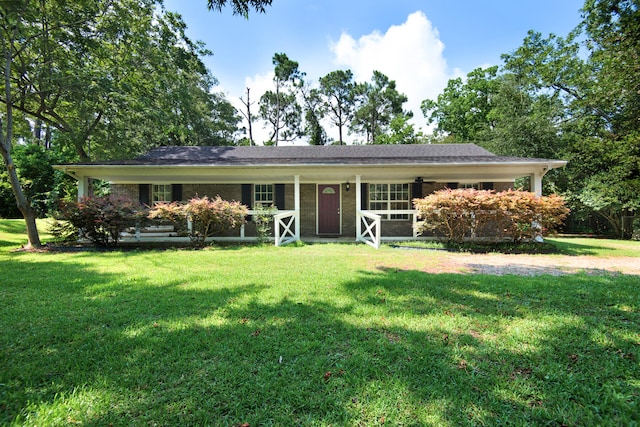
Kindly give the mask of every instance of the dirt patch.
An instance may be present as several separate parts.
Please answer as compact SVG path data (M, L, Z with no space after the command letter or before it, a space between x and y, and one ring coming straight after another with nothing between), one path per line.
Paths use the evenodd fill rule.
M479 254L446 254L436 268L439 273L485 274L496 275L516 275L525 276L548 275L559 276L569 274L583 273L596 275L615 274L640 275L640 258L628 257L613 257L607 258L586 256L542 255Z

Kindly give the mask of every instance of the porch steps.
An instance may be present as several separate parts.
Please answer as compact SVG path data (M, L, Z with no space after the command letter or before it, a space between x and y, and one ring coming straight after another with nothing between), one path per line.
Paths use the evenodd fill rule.
M139 235L140 239L149 238L167 238L176 237L174 226L170 225L153 225L140 229ZM136 233L134 228L130 228L130 229L122 233L121 236L123 239L132 240L136 240Z

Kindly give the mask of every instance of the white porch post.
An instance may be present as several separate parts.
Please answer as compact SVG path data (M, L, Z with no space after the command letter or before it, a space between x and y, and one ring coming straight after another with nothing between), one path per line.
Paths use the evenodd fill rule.
M531 190L535 195L539 197L542 196L542 179L544 175L544 173L535 173L530 176L531 184Z
M89 195L88 193L89 191L89 177L85 176L82 176L78 177L78 199L79 201L83 198Z
M295 239L300 241L300 228L301 230L300 223L300 176L295 174L294 179L294 199L295 221Z
M356 175L356 184L355 182L356 189L356 239L360 238L362 229L361 228L362 226L360 218L360 214L359 214L362 209L361 202L362 199L361 194L361 175Z

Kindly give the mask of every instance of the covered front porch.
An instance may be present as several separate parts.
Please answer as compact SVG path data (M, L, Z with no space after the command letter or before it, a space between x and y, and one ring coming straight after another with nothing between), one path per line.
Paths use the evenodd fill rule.
M256 205L273 206L273 243L278 246L298 241L333 239L361 242L378 248L383 240L406 240L417 239L414 226L418 219L412 201L443 188L476 188L500 191L513 188L516 178L529 177L529 191L542 195L542 178L549 170L562 166L567 162L554 160L499 157L471 144L450 144L446 145L400 146L254 147L162 147L140 158L129 161L63 165L57 167L78 180L78 198L88 196L91 178L110 181L113 194L129 197L149 206L162 201L186 201L195 196L207 196L239 201L250 208L250 216L257 215ZM250 221L240 229L210 239L245 241L256 240L255 225ZM133 233L133 239L144 239L146 235L139 230Z

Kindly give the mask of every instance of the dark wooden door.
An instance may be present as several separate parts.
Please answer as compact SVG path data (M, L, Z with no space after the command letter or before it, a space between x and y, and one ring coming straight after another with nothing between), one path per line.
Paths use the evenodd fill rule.
M340 206L340 185L336 184L330 185L318 185L318 234L330 234L337 235L341 233L340 226L341 219Z

